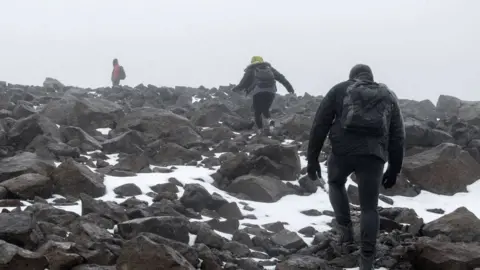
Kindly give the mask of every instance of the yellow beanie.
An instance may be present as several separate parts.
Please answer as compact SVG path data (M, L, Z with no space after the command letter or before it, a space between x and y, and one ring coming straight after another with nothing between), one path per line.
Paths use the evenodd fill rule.
M259 63L263 63L264 61L262 57L260 56L253 56L251 60L251 64Z

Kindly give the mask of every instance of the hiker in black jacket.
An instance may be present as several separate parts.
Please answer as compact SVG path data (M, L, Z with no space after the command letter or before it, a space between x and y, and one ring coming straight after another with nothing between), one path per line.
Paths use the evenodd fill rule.
M275 124L274 121L270 119L270 108L274 100L277 90L276 85L276 81L278 81L286 88L289 93L294 93L293 87L285 77L268 63L263 61L263 58L259 56L253 56L251 62L251 63L245 70L244 76L238 85L231 90L237 92L244 90L248 96L248 94L252 94L253 98L253 107L256 126L260 132L263 128L263 121L262 114L267 120L267 122L272 129Z
M316 180L321 174L318 158L328 133L332 148L332 152L328 160L328 173L329 195L338 225L341 244L348 244L353 242L353 235L349 204L345 186L348 176L354 171L358 182L361 212L361 252L360 265L362 270L373 269L376 240L379 228L379 216L377 211L379 191L381 183L386 188L391 188L395 183L403 163L405 134L403 119L399 108L397 96L384 85L375 83L371 68L365 65L356 65L351 70L349 80L336 85L330 90L322 101L317 111L311 130L307 156L308 162L307 173L312 180ZM384 165L388 160L389 166L384 174Z

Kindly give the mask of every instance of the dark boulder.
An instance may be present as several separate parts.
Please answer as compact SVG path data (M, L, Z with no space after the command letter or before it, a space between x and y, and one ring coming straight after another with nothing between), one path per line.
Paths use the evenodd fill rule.
M437 194L452 195L458 192L463 192L467 191L466 187L471 184L480 179L480 167L478 162L470 156L468 152L462 150L460 146L449 143L444 143L434 148L415 155L406 157L403 164L403 172L410 182L421 187L423 189Z

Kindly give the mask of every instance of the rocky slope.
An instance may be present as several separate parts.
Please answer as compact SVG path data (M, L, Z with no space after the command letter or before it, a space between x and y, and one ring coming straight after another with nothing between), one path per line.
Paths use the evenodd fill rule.
M177 87L173 89L140 85L136 87L85 89L68 87L49 77L41 87L0 83L0 207L5 207L0 215L0 269L77 269L180 269L267 269L290 270L339 269L357 267L358 250L337 246L331 210L316 209L315 200L328 197L326 185L320 181L314 183L305 178L304 157L312 118L322 97L279 95L271 108L278 125L271 137L252 137L250 98L228 91L230 87L215 89ZM396 188L382 191L382 206L394 205L395 196L417 197L423 192L450 196L466 190L480 178L480 102L468 102L441 95L436 106L428 101L401 100L407 134L407 157ZM458 210L445 214L443 209L428 209L439 217L427 223L413 209L394 206L379 208L381 220L377 266L393 269L473 269L480 266L480 221L471 210L458 205ZM313 222L296 229L289 225L299 221L287 219L262 224L255 207L275 205L289 198L294 203L303 198L313 198L311 207L302 211L301 215L328 221L328 226ZM353 184L348 187L357 234L359 214L357 187ZM191 182L170 177L164 182L160 177L186 171ZM148 191L141 187L146 175L154 180ZM211 176L197 176L195 170L204 168ZM324 149L323 159L329 152L328 143ZM113 191L117 198L105 200ZM79 207L77 213L68 207Z

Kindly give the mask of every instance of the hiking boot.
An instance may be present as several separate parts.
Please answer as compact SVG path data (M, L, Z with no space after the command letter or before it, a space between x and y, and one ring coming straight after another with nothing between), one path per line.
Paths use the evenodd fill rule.
M354 242L354 238L352 225L351 223L346 226L340 225L338 225L339 240L339 244L351 244Z
M359 264L359 270L374 270L374 257L365 257L362 255L360 255Z
M267 119L267 122L270 127L274 127L275 125L275 121L272 119Z

